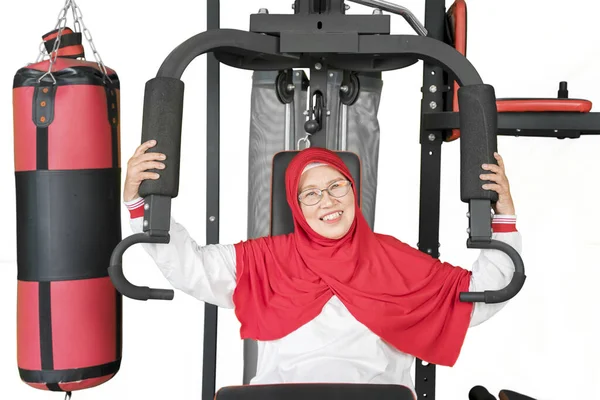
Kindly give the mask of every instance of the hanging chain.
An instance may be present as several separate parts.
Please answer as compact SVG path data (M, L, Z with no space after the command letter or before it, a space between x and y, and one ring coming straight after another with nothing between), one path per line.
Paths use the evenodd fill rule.
M71 7L74 22L73 26L74 32L79 33L81 32L81 26L78 15L77 14L76 9L75 7Z
M52 73L52 69L57 57L63 31L66 26L67 13L70 7L72 12L74 21L74 32L81 32L88 42L92 50L94 57L104 76L108 81L112 83L102 59L93 42L93 39L90 31L88 30L83 21L83 15L75 0L66 0L64 5L59 14L57 23L54 29L58 29L57 36L53 46L53 49L49 56L49 64L48 71L38 79L39 83L46 75L50 75L55 85L56 81ZM40 52L36 62L40 62L48 53L43 42L40 45Z
M66 14L70 6L70 0L66 0L62 10L60 11L57 22L54 29L58 29L62 22L63 27L66 23ZM42 61L44 57L49 54L46 50L44 40L40 44L40 52L36 61L36 63ZM54 49L58 48L55 41L55 43ZM63 32L59 32L60 35Z
M55 85L56 84L56 80L52 73L52 69L57 57L61 39L62 34L64 29L66 25L66 16L69 9L71 5L71 0L66 0L64 6L59 13L57 22L54 30L58 29L57 34L52 51L49 56L48 71L39 78L38 81L39 83L45 76L50 75Z
M93 52L94 57L97 63L101 69L103 73L105 78L109 80L112 84L112 81L108 75L106 68L99 53L96 48L93 42L92 36L90 32L86 26L83 20L83 16L81 10L75 2L75 0L70 0L72 4L75 22L75 26L79 27L79 29L83 28L82 32L84 36L90 45Z

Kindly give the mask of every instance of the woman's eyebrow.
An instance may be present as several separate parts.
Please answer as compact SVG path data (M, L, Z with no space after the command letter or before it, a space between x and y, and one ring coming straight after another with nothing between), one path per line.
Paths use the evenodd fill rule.
M327 186L328 186L333 183L337 181L345 179L342 177L338 177L333 179L328 182L327 181ZM310 184L312 185L307 185L300 189L300 192L305 190L309 188L314 188L318 186L314 184Z

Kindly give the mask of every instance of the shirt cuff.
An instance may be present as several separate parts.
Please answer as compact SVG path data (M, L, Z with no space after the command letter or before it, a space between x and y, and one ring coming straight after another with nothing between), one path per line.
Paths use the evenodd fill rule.
M494 233L498 233L517 232L516 223L516 215L494 215L492 222L492 230Z
M129 211L131 220L137 218L145 216L144 215L144 199L141 197L139 197L135 199L130 201L124 202L124 203L126 207Z

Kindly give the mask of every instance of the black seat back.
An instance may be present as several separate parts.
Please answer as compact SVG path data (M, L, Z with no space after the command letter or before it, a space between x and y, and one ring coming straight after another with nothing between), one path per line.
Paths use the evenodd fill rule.
M293 232L294 227L292 214L286 199L285 174L287 168L289 164L298 151L287 151L277 153L273 159L272 178L271 201L271 236L286 234ZM360 179L361 173L359 157L355 153L349 152L336 152L340 157L348 168L355 182L359 205L360 207Z

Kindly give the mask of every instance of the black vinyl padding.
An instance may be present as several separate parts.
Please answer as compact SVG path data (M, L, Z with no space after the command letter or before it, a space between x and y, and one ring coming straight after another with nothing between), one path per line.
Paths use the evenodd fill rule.
M495 91L492 86L485 84L462 86L458 92L460 120L461 141L460 145L461 155L461 201L468 202L472 199L490 200L494 203L498 198L497 192L483 189L482 184L487 183L478 178L481 173L490 173L482 168L482 164L497 164L493 154L497 149L497 112Z
M142 127L142 143L153 139L157 141L156 145L148 150L148 152L158 152L167 155L166 160L162 161L166 168L162 170L154 169L147 171L159 173L160 179L156 180L148 179L142 182L139 189L140 196L145 197L151 194L169 196L173 198L177 197L179 188L182 123L184 92L184 85L181 80L172 78L158 77L146 82Z
M119 199L121 169L90 169L84 170L24 171L15 173L16 188L18 280L25 281L54 281L98 278L108 276L107 268L112 251L121 240L121 225Z
M232 386L223 388L218 391L215 400L336 400L415 400L414 396L411 390L404 386L398 385L366 384L346 384L307 383L301 384L261 385Z
M271 235L281 235L293 232L294 227L292 214L286 199L285 174L287 168L289 164L298 151L285 151L276 154L273 159L272 178L271 209ZM349 152L336 152L347 166L355 182L358 199L360 206L360 170L360 159L355 153Z

